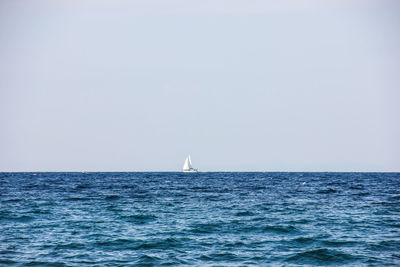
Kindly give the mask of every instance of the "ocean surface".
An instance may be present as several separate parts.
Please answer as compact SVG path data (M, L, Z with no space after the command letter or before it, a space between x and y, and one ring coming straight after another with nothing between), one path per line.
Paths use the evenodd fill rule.
M137 266L310 266L400 266L400 173L231 173L227 172L203 173L133 173L0 173L0 266Z

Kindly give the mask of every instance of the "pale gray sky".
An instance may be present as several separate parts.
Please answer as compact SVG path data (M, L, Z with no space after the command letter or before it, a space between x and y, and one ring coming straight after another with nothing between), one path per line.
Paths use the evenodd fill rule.
M400 171L400 2L387 0L365 1L276 1L234 0L190 1L186 0L88 1L27 1L1 0L0 9L0 171L172 171L181 169L187 154L191 154L194 166L203 171Z

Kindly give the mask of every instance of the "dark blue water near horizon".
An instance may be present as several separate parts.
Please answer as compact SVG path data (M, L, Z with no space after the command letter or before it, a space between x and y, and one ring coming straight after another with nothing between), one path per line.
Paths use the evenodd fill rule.
M400 266L400 173L243 173L239 172L169 173L61 173L0 173L0 266L9 266L226 266Z

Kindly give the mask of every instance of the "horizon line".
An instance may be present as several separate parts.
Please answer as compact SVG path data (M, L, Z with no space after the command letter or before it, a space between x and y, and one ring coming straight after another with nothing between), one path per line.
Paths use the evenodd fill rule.
M331 171L327 171L305 170L299 171L277 170L270 170L266 171L258 170L247 170L243 171L235 170L230 171L228 170L224 170L216 171L212 170L210 171L199 171L196 173L216 173L220 172L229 173L400 173L400 171L373 171L371 170L367 171L357 170L349 171L351 170L345 171L337 170ZM0 173L184 173L183 171L171 170L164 171L148 170L127 170L123 171L119 170L93 171L92 170L88 171L70 171L72 170L67 171L63 170L64 171L55 171L48 170L44 171L0 171Z

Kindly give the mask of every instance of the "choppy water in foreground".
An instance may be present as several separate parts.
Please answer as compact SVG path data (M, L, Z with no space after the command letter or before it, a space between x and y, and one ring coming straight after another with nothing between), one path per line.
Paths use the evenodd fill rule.
M92 266L163 265L232 266L348 265L355 266L400 266L400 173L200 173L196 174L170 173L0 173L0 265Z

